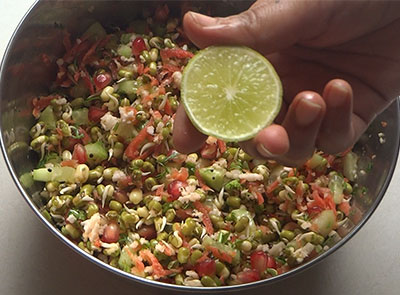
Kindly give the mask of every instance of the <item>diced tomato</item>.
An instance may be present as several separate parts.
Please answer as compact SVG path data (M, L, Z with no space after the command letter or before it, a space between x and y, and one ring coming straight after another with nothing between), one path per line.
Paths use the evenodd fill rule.
M195 265L195 269L199 276L206 276L204 275L210 276L214 275L216 271L216 264L214 260L212 259L206 259L200 262Z
M202 157L206 159L211 159L209 160L215 159L215 158L217 154L217 144L205 144L201 150L200 152Z
M112 222L105 227L103 235L101 238L102 241L106 243L114 243L118 241L119 239L120 229L118 224L114 222Z
M176 181L172 181L168 186L168 188L167 190L170 195L168 199L169 202L171 202L178 199L181 195L181 189L187 186L187 183L179 180L174 180Z
M81 138L82 143L85 145L91 142L91 138L85 130L81 127L79 127L79 133L83 135L83 138Z
M141 53L142 51L146 50L146 45L144 39L141 37L136 37L132 44L132 52L134 56L138 57Z
M266 269L267 268L268 256L265 252L261 251L255 251L251 254L250 259L252 268L256 270L260 273L264 272Z
M260 276L258 271L256 270L246 270L241 272L240 271L237 275L237 278L239 282L244 283L248 283L260 280Z
M267 268L272 268L276 269L277 267L276 261L275 260L272 256L268 255L266 256L268 256L267 263Z
M38 117L40 112L41 111L47 107L53 99L56 99L60 96L56 95L50 95L48 96L41 96L32 100L33 108L34 108L33 115L36 117Z
M142 225L140 229L138 230L138 234L142 237L148 240L150 240L156 238L157 234L155 229L153 225Z
M62 145L64 148L70 151L74 151L73 150L75 146L75 145L81 143L81 140L76 138L69 137L65 137L64 139L63 137Z
M96 123L100 121L101 117L105 115L107 112L107 110L99 108L100 107L91 106L89 107L88 116L89 120Z
M171 115L173 114L172 108L170 104L168 99L167 98L165 105L164 110L166 114Z
M192 216L193 210L189 208L187 209L178 208L177 210L176 208L176 217L180 220L185 220L187 218Z
M345 201L342 202L342 203L338 205L338 209L341 211L347 216L350 214L350 206L349 202Z
M88 158L87 155L86 151L83 145L78 143L76 144L75 144L73 152L72 157L73 160L77 160L79 164L83 164L86 163Z
M106 72L105 73L101 73L95 76L94 79L94 83L96 87L97 92L98 91L104 88L109 85L112 79L110 74Z
M114 199L122 204L123 204L129 200L128 196L126 192L122 190L119 190L115 191L113 195Z

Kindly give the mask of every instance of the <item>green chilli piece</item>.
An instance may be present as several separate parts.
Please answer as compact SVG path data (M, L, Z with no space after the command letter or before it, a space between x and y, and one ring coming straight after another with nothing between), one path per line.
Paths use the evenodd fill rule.
M108 153L104 146L102 142L98 141L97 142L85 145L85 148L87 155L88 160L87 161L90 166L94 166L99 164L104 161L108 158Z
M201 168L199 171L201 177L206 184L207 185L215 190L219 191L222 189L224 182L224 177L226 172L225 169L220 169L213 167L207 167L205 168Z
M54 167L45 168L41 168L33 170L33 180L37 181L46 182L52 181L63 182L74 183L74 181L75 169L67 166L63 167L58 166L54 166Z

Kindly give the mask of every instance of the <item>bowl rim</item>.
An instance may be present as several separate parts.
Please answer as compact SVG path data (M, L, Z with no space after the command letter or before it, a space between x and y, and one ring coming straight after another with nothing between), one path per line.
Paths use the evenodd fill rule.
M280 281L306 270L320 262L328 256L332 254L345 244L362 228L372 215L382 200L392 179L398 159L400 144L397 145L395 158L388 172L388 176L382 185L377 197L369 209L365 212L362 220L344 237L330 249L307 262L289 271L275 277L244 284L229 286L222 286L213 288L205 287L197 287L176 285L143 278L123 271L105 263L81 249L67 238L58 230L41 214L31 198L25 191L20 182L11 162L8 157L3 135L3 130L0 125L0 141L1 151L8 170L16 186L28 205L39 219L50 232L76 253L98 266L112 273L128 280L144 284L148 286L161 288L175 291L190 292L197 292L201 291L209 293L216 293L230 291L239 291L245 289L260 287ZM5 74L4 65L10 52L12 46L18 34L21 27L27 18L31 15L42 0L36 0L27 11L19 22L12 35L6 47L0 66L0 82ZM398 126L400 126L400 102L398 98L389 106L393 108L396 107ZM400 127L396 135L399 143L400 133ZM1 103L0 105L0 113L1 111Z

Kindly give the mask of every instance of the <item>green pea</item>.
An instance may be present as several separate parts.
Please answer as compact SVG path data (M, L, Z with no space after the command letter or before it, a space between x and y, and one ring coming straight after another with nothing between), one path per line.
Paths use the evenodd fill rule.
M87 184L86 184L81 188L80 192L86 195L89 195L89 197L92 193L94 188L93 185Z
M269 169L264 165L257 165L253 170L253 172L259 174L263 176L264 180L267 180L269 176Z
M40 135L46 132L46 126L44 122L41 121L37 123L31 128L29 133L32 138L35 138Z
M281 238L284 238L288 240L289 241L291 241L295 236L294 232L289 230L288 230L285 229L281 231Z
M139 221L139 217L137 215L131 214L125 211L121 213L121 218L124 224L128 227L132 227Z
M239 197L231 196L227 198L227 202L228 206L229 206L234 209L238 209L241 205L241 199Z
M168 209L165 214L165 215L167 222L171 223L175 219L176 213L176 211L175 210L171 208L172 209Z
M172 39L166 38L164 40L164 46L170 48L174 48L176 45L170 40Z
M77 239L79 238L81 234L79 230L75 228L72 224L66 224L65 227L66 233L73 239Z
M193 251L191 255L189 260L192 265L194 265L201 256L202 258L203 253L199 250L197 249Z
M154 210L156 212L160 212L162 210L162 206L161 203L155 200L151 200L148 205L149 210Z
M149 172L153 173L155 172L155 168L153 164L151 162L147 161L146 160L143 164L142 169L144 172Z
M206 287L216 287L217 285L215 281L209 276L206 275L202 277L201 280L202 285Z
M59 184L59 183L55 181L51 181L46 183L46 190L51 193L52 192L54 192L58 190Z
M84 103L84 99L82 97L78 97L78 98L73 99L70 104L72 108L78 108L82 107Z
M166 241L167 240L169 236L168 233L164 232L161 232L157 234L157 239L158 241L162 240Z
M59 137L57 135L53 134L51 135L50 135L49 139L49 143L53 145L58 145L60 141Z
M150 63L151 62L151 58L149 52L150 51L144 50L140 55L141 62L142 61L146 63Z
M249 223L249 218L246 216L242 216L237 222L235 225L235 231L237 232L241 232L245 230Z
M101 166L97 166L96 168L89 171L89 178L88 178L90 182L96 182L103 174L104 168Z
M130 105L131 103L129 99L127 98L123 98L120 103L121 107L131 106Z
M140 180L142 176L142 174L143 174L141 170L137 169L136 169L132 171L132 178L135 180Z
M162 131L161 133L164 139L169 137L171 132L171 129L168 127L164 127L163 126Z
M166 155L161 154L156 158L158 159L156 159L158 163L164 163L165 162L167 158Z
M87 212L87 217L90 218L96 213L100 210L99 209L98 207L95 203L91 203L88 205Z
M352 193L353 191L353 189L350 183L346 182L348 183L345 183L344 193L348 195Z
M149 67L149 71L150 75L155 76L157 73L157 64L153 61L154 62L150 62Z
M194 230L196 226L196 222L191 218L187 218L185 222L182 226L182 233L186 236L190 236L192 235Z
M105 188L106 187L102 184L100 184L96 186L96 190L98 194L98 195L102 196L104 192Z
M36 151L40 151L41 146L48 141L49 137L45 135L41 135L31 141L30 145L32 148L32 149Z
M106 214L106 217L110 220L117 220L119 216L117 211L113 210L109 210Z
M156 180L154 179L156 178L150 177L146 179L144 183L145 188L150 191L153 186L157 184Z
M113 151L113 156L118 159L122 158L123 152L124 154L124 149L125 149L123 144L121 142L117 142L114 144Z
M136 205L140 203L143 199L143 193L141 189L137 188L136 188L132 190L129 195L129 199L132 203Z
M175 277L175 284L179 285L183 285L184 281L184 275L180 274L177 274Z
M111 180L114 173L119 170L117 167L111 167L104 169L103 174L103 178L108 181L110 181Z
M273 217L268 219L268 224L270 228L274 231L280 230L281 228L281 224L279 220L277 218Z
M179 263L183 264L187 263L188 259L189 259L190 253L189 249L185 247L180 247L178 251L177 258L179 262Z
M168 242L174 246L176 248L178 248L182 246L183 242L182 238L178 237L180 236L170 235L168 239Z
M132 160L130 163L130 167L133 169L141 168L142 167L144 162L143 161L142 159L134 159L136 160Z
M267 267L266 272L272 276L276 276L278 275L278 271L276 269L272 268L268 268Z
M150 54L150 58L152 62L156 62L159 56L159 50L156 48L152 48L149 53Z
M111 200L109 203L109 205L110 209L114 210L118 212L122 210L122 206L121 203L115 200Z
M176 111L179 105L178 100L177 101L176 97L171 97L167 100L169 100L169 103L171 107L174 112Z
M101 129L99 127L95 126L90 129L90 134L92 141L96 142L97 141L98 141L102 133L101 134Z

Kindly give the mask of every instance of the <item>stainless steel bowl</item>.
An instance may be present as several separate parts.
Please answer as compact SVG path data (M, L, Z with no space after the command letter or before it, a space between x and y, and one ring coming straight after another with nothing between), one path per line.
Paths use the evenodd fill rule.
M24 189L19 180L20 176L34 168L37 163L36 155L29 150L29 130L33 123L31 102L33 97L46 93L55 74L55 63L49 64L43 61L43 53L52 59L63 54L62 29L64 28L76 36L83 32L94 20L105 24L122 26L127 22L140 16L144 10L155 5L157 1L76 1L38 1L29 11L19 25L8 46L2 62L0 73L1 148L10 172L18 188L30 207L48 229L72 249L95 264L130 280L158 287L172 289L176 291L233 291L262 285L294 275L320 261L335 251L349 240L365 223L374 211L383 197L394 171L399 147L399 102L395 102L377 118L360 140L355 148L361 159L358 183L367 187L367 193L361 197L354 197L354 203L358 212L339 230L343 238L329 250L312 260L282 275L265 280L243 285L222 287L212 290L208 288L177 286L149 280L134 276L104 263L83 251L65 237L41 215L35 201L35 197L40 189L39 187ZM187 1L200 8L210 8L213 14L222 16L239 12L247 8L252 3L248 1ZM179 16L183 1L168 1L171 11ZM363 164L367 165L374 164L371 172L362 174ZM384 133L385 143L381 139L380 133ZM382 121L387 122L387 128L383 127ZM368 160L374 155L372 162Z

